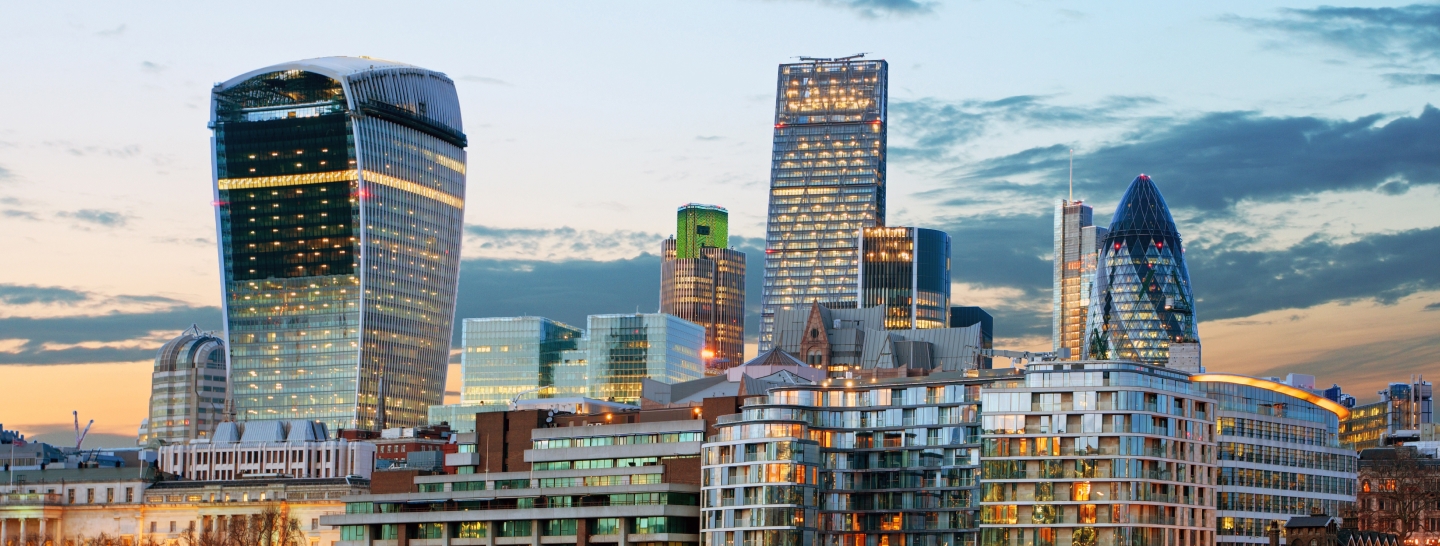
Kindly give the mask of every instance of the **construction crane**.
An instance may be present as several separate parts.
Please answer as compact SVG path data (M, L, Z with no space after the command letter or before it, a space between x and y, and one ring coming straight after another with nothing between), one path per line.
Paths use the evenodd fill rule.
M74 423L76 434L76 444L75 448L78 452L84 439L94 422L93 419L88 422L83 431L80 428L78 422L78 411L72 411L72 415L74 416Z
M1041 362L1059 360L1068 360L1070 356L1070 348L1062 348L1058 351L1046 352L1012 351L1006 350L976 348L980 356L995 358L999 357L1010 358L1012 366L1018 368L1023 367L1030 361Z

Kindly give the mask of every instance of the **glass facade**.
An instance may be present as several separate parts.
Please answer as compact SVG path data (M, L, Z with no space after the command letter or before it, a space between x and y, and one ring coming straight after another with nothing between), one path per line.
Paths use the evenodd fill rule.
M542 317L471 318L463 321L461 369L462 379L461 404L506 406L510 399L526 391L556 385L556 369L561 366L561 353L576 348L582 335L580 329ZM547 398L557 396L554 388L527 394L521 398Z
M841 59L809 59L779 67L766 242L766 257L759 351L769 350L774 343L774 316L778 310L819 302L834 308L855 307L858 269L857 243L861 228L884 226L885 208L886 115L888 72L887 62L854 57Z
M1070 364L1032 363L1022 381L997 382L983 391L980 521L982 546L1061 545L1086 546L1202 546L1214 543L1216 470L1213 413L1215 403L1193 388L1186 374L1137 363L1089 361Z
M688 259L701 257L701 248L728 248L728 211L722 207L692 203L679 208L677 212L677 259Z
M629 404L638 404L641 392L641 378L673 384L704 377L703 356L705 329L695 323L670 315L656 313L623 315L592 315L587 318L588 337L584 341L587 354L587 397Z
M1052 345L1054 351L1069 348L1072 361L1082 357L1086 323L1095 277L1100 241L1109 230L1092 225L1093 208L1078 201L1061 200L1055 207L1054 243L1053 322Z
M947 327L950 293L950 237L945 232L921 228L895 227L864 228L858 245L861 255L859 274L859 308L885 307L884 327L889 330Z
M1315 396L1266 380L1223 374L1194 375L1195 387L1216 401L1218 453L1217 544L1268 544L1265 529L1275 520L1283 528L1292 516L1307 516L1318 512L1337 517L1355 502L1358 454L1340 445L1338 433L1340 415L1324 406L1339 408L1338 404L1317 401Z
M855 383L773 389L758 404L753 398L739 415L724 417L716 423L719 434L710 438L702 453L702 521L706 546L761 544L848 546L942 546L975 544L978 452L977 416L978 390L975 380L912 380L884 385Z
M1093 359L1118 359L1160 365L1168 364L1170 343L1199 343L1193 299L1180 235L1163 198L1150 177L1141 174L1130 185L1118 206L1109 229L1102 239L1090 312L1087 324L1086 354Z
M237 415L242 420L289 419L316 420L338 429L422 425L428 406L442 401L454 311L465 190L465 144L453 82L438 72L377 59L332 57L293 62L260 69L218 85L213 91L212 114L217 232L221 245L226 334Z
M1390 383L1386 389L1379 392L1382 401L1354 407L1350 415L1340 423L1340 442L1351 449L1359 450L1383 446L1386 435L1403 430L1418 430L1424 424L1433 422L1432 395L1432 384L1422 379L1409 383Z
M745 254L729 248L727 230L728 214L724 208L692 204L679 208L677 225L678 237L663 242L660 312L677 316L705 327L706 374L713 375L744 362L744 346Z
M152 392L149 405L149 414L142 423L136 443L143 446L159 443L184 443L189 440L208 437L217 423L227 418L229 394L228 372L226 368L224 341L211 333L202 332L193 326L157 350L152 377Z

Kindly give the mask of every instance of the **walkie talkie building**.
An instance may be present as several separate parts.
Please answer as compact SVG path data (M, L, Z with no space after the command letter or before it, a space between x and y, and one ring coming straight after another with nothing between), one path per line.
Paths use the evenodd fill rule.
M422 425L428 406L442 402L455 303L464 205L466 159L459 104L453 81L443 74L415 66L368 58L328 57L281 64L248 72L216 86L212 92L214 191L224 294L225 332L238 420L299 419L324 422L332 429Z
M804 59L798 63L780 65L778 78L759 350L769 350L777 341L774 337L776 311L817 302L832 308L855 308L858 271L857 241L863 228L883 226L885 213L886 117L888 65L884 60L869 60L857 56L835 59Z

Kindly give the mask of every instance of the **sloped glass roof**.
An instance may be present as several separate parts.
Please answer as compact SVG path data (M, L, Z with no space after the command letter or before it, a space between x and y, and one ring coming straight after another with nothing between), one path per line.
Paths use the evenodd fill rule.
M1142 174L1133 180L1116 209L1109 229L1112 234L1142 233L1161 234L1178 234L1178 230L1166 203L1151 178Z

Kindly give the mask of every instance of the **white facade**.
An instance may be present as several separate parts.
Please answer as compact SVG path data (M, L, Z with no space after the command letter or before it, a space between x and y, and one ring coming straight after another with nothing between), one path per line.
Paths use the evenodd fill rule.
M208 437L220 421L224 420L229 400L229 375L226 362L225 344L220 338L192 327L157 350L152 378L149 412L139 428L136 443L142 446L153 444L184 442L191 439Z
M248 423L221 423L212 440L198 440L185 444L160 447L159 462L161 470L192 480L211 481L261 477L328 478L359 476L368 480L374 467L376 445L368 443L328 438L323 424L305 421L260 421Z

